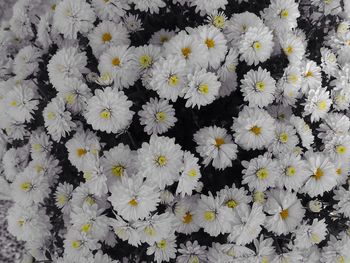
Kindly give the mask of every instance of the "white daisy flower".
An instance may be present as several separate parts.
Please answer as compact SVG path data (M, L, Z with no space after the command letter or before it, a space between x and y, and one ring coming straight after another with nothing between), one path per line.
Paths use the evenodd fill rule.
M123 220L120 216L116 215L116 219L114 219L110 218L110 224L114 231L117 237L124 241L126 241L131 245L138 247L141 243L137 230L134 225L127 222Z
M140 117L140 124L145 126L144 130L148 135L155 134L161 134L167 132L170 128L174 126L177 120L175 116L175 110L171 104L166 100L162 99L158 100L157 98L151 98L149 102L142 106L142 110L137 113Z
M185 106L194 108L196 105L199 109L201 106L205 106L212 103L218 95L221 84L218 80L217 76L213 72L208 72L204 69L199 70L201 71L197 71L192 74L188 75L188 82L186 87L184 91L185 93L184 98L187 99Z
M307 94L309 90L316 89L317 89L322 86L322 81L321 68L317 65L315 61L309 60L305 62L304 61L304 66L302 70L303 83L302 84L302 93Z
M207 259L207 255L206 246L201 246L199 245L197 240L196 240L192 243L191 241L187 241L185 245L184 244L180 244L180 249L179 247L178 251L180 254L177 259L177 263L186 263L205 262Z
M155 210L160 200L159 197L159 191L155 191L155 187L143 182L143 178L138 176L132 177L123 176L120 182L113 184L110 188L111 195L108 199L112 204L115 211L126 220L132 220L143 219L149 216L150 212Z
M164 189L168 185L172 184L179 179L179 175L180 171L183 166L183 161L182 159L183 153L180 146L177 144L175 144L175 139L166 137L159 137L155 135L152 135L149 142L150 143L144 142L141 147L138 151L138 159L140 167L141 175L147 178L147 181L151 184L157 185L160 189Z
M176 231L180 233L189 234L197 232L200 228L199 224L194 220L194 216L197 205L198 199L198 195L193 195L195 196L185 197L180 199L176 204L174 209L175 221L174 223L176 228Z
M126 11L130 9L129 5L128 0L107 0L109 1L101 0L92 0L91 3L94 8L95 12L96 10L96 15L102 20L112 20L116 22L119 22L120 18L126 15Z
M278 174L277 166L277 162L273 159L271 157L268 153L263 154L265 155L260 155L256 158L254 158L249 161L242 161L242 165L245 169L242 171L243 175L243 179L242 184L248 184L248 186L251 191L255 189L258 191L264 191L270 187L274 187Z
M85 112L85 116L87 123L91 124L94 129L104 131L108 133L118 133L125 129L130 123L133 117L133 113L130 109L132 102L127 99L123 92L116 89L112 89L111 87L108 87L100 91L99 89L95 90L95 95L88 100L87 111Z
M103 196L99 197L91 193L90 189L89 188L85 183L81 183L79 186L74 189L72 197L71 203L73 207L76 206L82 208L84 204L87 204L91 206L91 205L98 204L98 206L102 208L106 208L106 209L110 207L109 203L107 203L106 196Z
M206 21L207 23L212 25L216 27L217 28L222 30L226 28L227 24L227 18L224 12L215 10L210 14L207 17Z
M340 213L342 213L345 217L350 218L350 191L342 187L339 187L339 189L334 190L335 195L334 196L334 200L338 201L337 202L334 206L334 210L335 209Z
M269 151L273 153L276 156L280 156L293 151L293 150L299 142L299 140L296 134L296 131L293 126L282 123L277 123L274 135L274 138L271 143L268 147Z
M198 185L198 181L201 177L200 167L198 163L199 159L195 157L191 152L185 151L183 156L184 166L179 179L178 185L176 190L176 194L181 194L182 198L186 195L192 195L192 191L195 190Z
M349 238L343 238L339 240L332 235L331 234L330 239L327 243L327 246L323 247L321 257L321 261L322 263L341 262L339 263L350 261L350 242Z
M167 59L161 58L155 63L151 72L151 78L149 84L152 89L156 91L161 98L169 99L174 102L177 100L178 96L182 95L182 92L187 80L186 77L186 60L178 56L169 56Z
M237 189L234 183L230 189L227 185L217 193L218 198L220 199L222 204L225 205L233 210L239 205L242 204L247 204L251 202L252 200L251 196L247 194L249 193L242 187Z
M154 14L152 13L158 14L160 8L166 7L166 2L165 4L164 0L130 0L131 3L135 4L135 9L138 10L145 12L150 12L148 13Z
M287 57L290 63L294 65L299 65L304 57L306 49L304 41L299 37L294 34L290 33L281 37L280 42L281 47L284 53Z
M6 178L9 182L13 182L17 175L18 174L23 171L27 167L30 156L29 148L28 145L26 145L21 147L15 148L11 148L5 152L2 159L2 163L4 174Z
M161 52L161 48L157 46L150 44L151 45L146 45L138 47L135 49L136 59L137 57L140 72L143 73L147 72L151 69L154 64L160 57Z
M64 182L63 183L59 183L54 194L55 198L55 205L60 209L64 212L62 213L69 214L71 211L71 203L70 201L72 197L73 187L74 186L68 183Z
M292 116L289 120L289 121L295 128L301 140L303 147L307 148L305 149L310 149L312 144L314 143L314 137L312 133L312 130L308 124L301 118L296 116Z
M325 239L328 231L327 230L327 224L325 223L325 219L320 220L316 219L313 219L312 224L310 225L305 222L300 226L298 228L295 233L296 236L294 241L296 245L296 247L304 249L308 249L312 246L318 244Z
M106 254L103 254L102 251L98 251L94 256L94 260L93 263L118 263L118 261L116 260L111 260L113 259Z
M16 75L17 78L24 79L31 75L32 74L36 74L39 69L39 64L40 58L42 54L41 50L35 47L30 45L23 48L18 52L13 62L13 71Z
M313 174L307 180L305 184L301 190L309 195L309 196L314 197L320 195L322 196L324 192L329 191L336 186L337 182L337 178L336 169L334 165L329 158L325 154L318 152L312 153L314 152L307 152L305 155L308 167L308 170Z
M264 206L264 211L268 214L265 225L268 231L272 231L278 235L285 234L289 233L297 227L303 218L305 213L305 209L302 206L300 201L294 193L287 191L275 189L267 193L268 197L266 204Z
M97 58L106 50L113 46L124 45L129 45L130 43L129 36L127 31L125 27L121 23L117 24L110 21L103 21L97 25L89 35L89 42L94 54Z
M125 15L122 20L124 25L130 34L131 33L135 33L135 32L144 30L142 22L142 20L140 19L138 14L134 15L133 16L130 12L129 14Z
M66 137L67 134L69 134L72 128L75 128L75 123L71 119L71 113L68 111L66 111L66 107L64 102L60 97L56 97L49 102L43 111L43 115L45 123L45 126L48 132L51 136L54 141L60 141L60 139Z
M165 43L169 41L175 34L175 32L174 31L170 31L165 29L162 29L154 33L151 37L149 41L149 43L154 45L161 46Z
M262 212L263 207L254 202L251 208L249 204L241 203L235 209L235 216L233 217L232 228L229 236L228 237L228 241L234 243L238 245L244 245L250 243L253 239L257 238L262 229L260 225L263 225L265 221L265 215L263 211Z
M274 100L274 94L276 87L276 81L271 77L270 72L265 69L259 67L257 71L251 70L246 74L244 75L244 79L241 80L242 85L241 88L244 98L244 100L249 102L249 107L256 107L256 106L261 108L270 105Z
M32 159L36 159L49 155L51 151L53 143L49 140L49 137L44 130L40 128L39 130L33 131L31 135L29 140L31 155Z
M169 262L171 258L172 259L176 258L176 251L177 253L176 246L176 237L173 233L171 235L155 243L147 248L146 254L149 255L154 255L154 258L157 263L164 262Z
M264 110L255 108L250 108L246 106L240 112L237 118L234 118L234 122L232 126L232 129L234 133L235 142L241 147L246 150L253 149L261 149L268 146L272 140L275 128L275 122L273 118Z
M120 45L118 46L112 46L104 52L102 54L99 59L99 63L98 68L102 75L109 74L114 80L114 85L119 89L128 88L133 85L139 76L138 65L136 60L135 51L134 47L129 47L126 45Z
M321 55L321 67L324 72L329 76L336 76L336 75L338 72L339 68L336 55L335 54L333 51L325 47L323 47L320 49Z
M217 74L221 83L221 87L219 90L219 96L222 97L228 96L233 92L236 90L237 84L237 77L236 68L238 64L238 52L236 49L230 48L227 55L224 64L218 69Z
M102 166L99 158L94 155L88 155L86 164L84 165L83 176L86 181L86 184L89 189L91 193L99 197L106 195L108 192L107 182L107 178L104 172L103 166Z
M348 161L350 157L350 150L349 152L350 146L350 136L348 135L337 135L325 143L325 150L324 148L325 153L329 154L330 158L336 160L340 160L344 162Z
M212 162L213 167L221 170L232 166L232 161L237 158L237 146L233 142L231 135L227 134L226 129L214 126L209 127L205 127L201 129L194 134L194 140L197 144L196 151L200 154L203 159L203 164L207 166L208 164Z
M273 39L272 31L267 27L263 25L258 27L249 27L246 32L243 36L240 42L239 46L240 60L246 62L249 66L255 64L253 65L257 65L261 62L265 62L268 58L269 59L272 53L274 44Z
M218 0L214 2L209 0L190 0L189 2L192 6L196 6L196 7L195 11L200 13L201 16L204 16L206 14L210 14L218 10L219 9L225 9L225 7L228 3L228 1L226 0Z
M94 12L89 3L84 0L64 0L59 2L55 10L53 20L53 26L68 39L77 39L77 32L83 33L87 33L92 27L96 17Z
M329 97L329 91L328 91L324 88L321 87L316 89L311 89L308 93L308 95L306 101L303 105L304 105L304 110L303 114L304 116L309 115L311 115L311 122L316 122L325 117L330 108L332 101Z

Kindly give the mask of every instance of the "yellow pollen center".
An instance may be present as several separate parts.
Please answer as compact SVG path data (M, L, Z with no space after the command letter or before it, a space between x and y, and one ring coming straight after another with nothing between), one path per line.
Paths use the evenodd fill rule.
M342 173L342 169L340 168L339 167L336 171L337 176L338 175L341 175Z
M23 226L25 223L25 219L22 218L17 221L17 222L20 227L24 227Z
M345 263L346 262L344 256L340 255L338 258L338 263Z
M266 168L262 168L260 169L256 172L256 176L261 180L262 180L266 179L269 175L269 173L267 169Z
M321 110L326 110L327 109L327 105L326 101L322 100L323 101L318 102L318 109Z
M313 176L315 179L316 180L320 180L324 175L324 173L322 169L318 168L317 169Z
M287 143L288 141L288 139L289 137L287 133L284 132L280 134L279 138L282 143Z
M234 208L239 204L234 200L230 200L226 202L226 206L230 208Z
M254 126L250 128L250 132L251 132L257 136L261 134L261 127L259 127L255 125L256 126Z
M292 74L288 76L288 81L293 84L295 84L298 80L298 76L296 74Z
M127 203L131 206L136 207L138 204L137 200L133 199L132 199Z
M57 200L58 204L63 205L66 203L67 199L67 197L65 195L61 194L59 196L58 194Z
M157 243L157 247L161 249L165 249L167 247L167 243L166 240L162 239L164 240L161 240L161 241Z
M85 200L85 202L91 206L95 204L96 203L93 197L91 196L87 196Z
M118 177L122 176L124 171L124 167L120 165L115 165L117 166L113 166L111 170L113 175L117 177Z
M51 10L54 11L55 11L56 7L56 4L54 4L51 6Z
M91 228L91 224L87 223L82 225L80 230L83 232L87 233L90 232Z
M156 159L156 163L160 166L165 166L167 163L167 158L164 156L162 155L160 156Z
M221 148L219 147L225 143L225 142L223 138L215 138L215 145L217 148Z
M291 166L289 166L286 171L286 175L289 176L294 176L296 172L296 171L295 167Z
M104 42L108 42L112 40L112 36L109 32L105 32L102 36L102 41Z
M35 150L37 152L41 150L42 148L42 146L38 143L32 145L33 150Z
M313 73L310 71L308 71L305 75L305 77L313 77Z
M215 16L213 20L213 25L218 28L223 28L225 24L225 20L223 16Z
M285 10L282 10L280 14L281 18L288 18L289 14L288 10L284 9Z
M206 84L200 84L198 88L198 91L202 94L208 94L209 90L209 86Z
M179 79L177 75L170 75L168 81L169 85L173 86L177 86L179 82Z
M197 171L195 169L191 169L188 173L188 176L192 177L196 177L197 175Z
M212 39L207 38L205 42L206 46L207 44L208 49L210 49L214 47L215 47L215 41Z
M71 243L71 247L75 249L76 249L80 248L81 244L82 243L78 240L72 240Z
M147 226L146 228L145 226L144 233L150 236L155 236L156 234L156 230L151 226Z
M17 101L14 100L10 102L10 105L14 107L16 107L18 105Z
M336 152L341 155L345 154L347 150L345 146L341 145L338 145L336 148Z
M285 209L280 212L280 216L282 219L283 220L287 219L289 214L288 209Z
M83 157L87 152L87 150L82 148L78 148L76 151L78 157Z
M169 37L165 36L161 36L160 39L160 41L162 44L168 41L169 41Z
M216 216L214 212L212 211L206 211L204 214L204 219L207 221L211 222L215 220Z
M56 114L53 112L48 112L47 115L48 120L54 120L56 118Z
M152 59L149 55L145 54L146 55L142 55L139 59L140 65L144 68L148 68L150 67L152 63Z
M257 90L262 91L266 90L265 89L265 83L261 81L260 81L258 82L257 82L255 86Z
M188 224L192 222L192 216L188 211L183 218L182 222L185 224Z
M29 182L23 182L20 186L20 187L23 191L27 192L32 188L32 184Z
M291 55L293 52L294 51L292 46L289 45L286 49L285 47L285 50L284 50L287 55Z
M163 112L159 112L156 114L156 118L157 122L162 122L166 120L166 114Z
M257 41L253 43L253 46L255 50L260 50L261 48L261 43L258 41Z
M117 57L116 57L112 59L112 65L115 66L120 66L120 59Z
M184 58L188 59L188 58L192 51L191 50L189 47L183 47L185 48L181 48L183 49L181 50L184 57Z
M320 243L321 239L320 238L317 234L312 233L311 235L311 239L312 243L316 244Z
M109 119L111 114L110 115L110 111L106 110L104 110L100 113L100 117L103 119Z

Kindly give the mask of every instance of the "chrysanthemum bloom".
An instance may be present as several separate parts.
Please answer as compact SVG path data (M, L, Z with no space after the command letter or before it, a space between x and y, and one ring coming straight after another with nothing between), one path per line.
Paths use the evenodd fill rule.
M84 0L64 0L59 2L55 10L53 22L53 26L68 39L76 39L78 32L82 33L86 33L93 27L93 23L96 19L95 14L93 10L90 5Z
M296 116L292 116L289 121L295 127L297 132L300 137L302 145L307 149L311 149L310 148L314 141L314 137L312 133L312 130L308 124L301 118Z
M124 241L126 241L131 245L138 247L141 243L139 235L135 226L124 220L124 219L117 215L115 215L116 219L110 218L109 217L110 224L113 229L114 232L117 237Z
M140 117L140 124L145 126L144 129L145 132L150 135L153 134L160 134L165 133L169 129L174 126L177 119L175 116L175 110L171 104L166 100L162 99L158 100L157 98L151 98L149 102L142 106L142 110L137 113Z
M334 191L335 194L334 199L338 201L339 202L335 204L334 207L337 211L343 214L344 214L345 217L350 218L350 191L345 189L344 187L339 187L339 189L335 190Z
M329 91L328 91L324 88L318 87L320 88L309 90L308 95L306 102L304 104L304 115L310 115L311 113L311 122L316 122L325 117L330 108L332 101L329 97Z
M320 220L316 219L314 219L311 225L310 225L305 222L300 226L298 228L296 231L295 243L298 248L308 249L309 248L314 245L318 244L326 238L327 232L327 224L325 223L325 219Z
M149 216L150 212L155 210L160 200L159 197L159 192L155 190L155 187L143 182L143 178L139 176L131 177L123 176L120 181L114 184L110 187L111 195L108 199L112 204L115 211L121 216L127 220L132 220L143 219Z
M303 79L302 84L302 91L304 94L308 94L309 90L315 89L313 90L315 90L320 88L322 84L322 80L321 69L316 63L317 62L310 60L304 61L304 65L302 69L302 75Z
M135 51L134 47L130 47L126 45L121 45L117 46L112 46L104 52L102 54L99 59L99 63L98 68L102 75L108 74L114 81L114 85L119 89L128 88L133 85L139 76L138 65L136 60Z
M101 163L99 157L95 155L88 155L86 164L84 165L83 176L86 182L87 187L89 188L90 192L98 197L105 196L108 192L107 182L107 178L104 172L104 168Z
M272 31L270 31L268 27L261 25L263 26L257 27L250 27L241 39L239 47L240 59L241 61L245 61L248 65L257 65L261 62L265 62L268 58L269 59L272 53L274 44L273 39Z
M170 56L165 59L161 58L155 63L151 72L150 87L157 92L160 97L171 100L171 101L175 102L180 95L182 95L183 89L185 86L187 80L186 77L186 60L178 56Z
M197 204L199 197L198 195L193 195L195 196L181 198L176 204L174 209L175 221L174 223L176 227L176 231L180 233L189 234L196 232L201 228L195 220L194 216L197 205Z
M178 251L180 254L177 259L179 263L200 262L205 262L207 259L207 255L206 246L201 246L199 245L197 240L196 240L192 243L191 241L187 241L185 245L184 244L180 244L180 249L179 247Z
M166 5L167 4L163 1L165 0L130 0L131 3L135 4L135 9L146 12L150 12L152 15L153 13L157 14L159 13L159 9L165 7Z
M236 70L238 63L238 52L235 48L230 48L226 57L223 65L218 69L217 74L221 83L221 86L219 90L219 96L222 97L229 96L232 92L236 90L237 86L237 75Z
M106 131L108 133L118 133L127 127L130 123L133 117L133 113L130 109L132 102L127 99L123 92L116 89L112 89L111 87L108 87L103 90L95 90L95 96L89 99L88 102L87 110L85 113L85 117L88 123L96 130Z
M281 37L280 44L282 49L284 53L287 57L290 63L294 65L299 65L304 57L306 48L303 39L302 39L294 34L290 33Z
M188 1L192 6L196 6L195 12L200 12L200 15L203 16L206 14L210 14L219 9L224 9L228 2L227 0L222 0L214 1L214 2L210 0L190 0L192 1Z
M235 142L241 147L246 150L253 149L261 149L268 146L272 140L275 128L275 122L273 118L264 110L255 108L250 108L246 106L240 112L237 118L234 118L234 122L232 126L232 129L234 133Z
M203 159L203 164L207 166L208 164L212 162L213 167L221 170L232 166L232 161L237 158L237 146L233 142L232 137L227 133L226 129L214 126L209 127L205 127L201 129L194 134L194 140L197 144L196 150L200 154Z
M246 204L251 203L252 199L250 195L248 195L248 191L244 190L244 187L238 188L237 189L234 183L230 189L227 185L226 187L217 192L218 199L219 198L222 205L225 205L233 210L240 204Z
M205 106L213 102L217 98L221 84L218 80L217 76L213 72L208 72L204 69L197 71L193 74L188 75L188 81L187 85L184 90L185 93L184 98L187 99L185 106L194 108L196 105L199 109L201 106Z
M183 153L180 146L177 144L175 144L175 139L166 137L159 137L155 135L152 135L149 142L150 143L144 142L141 147L138 151L138 158L140 175L145 176L150 183L156 185L161 189L165 189L165 186L173 184L173 182L178 180L180 171L183 165L183 161L182 159Z
M16 75L16 77L21 79L25 79L32 74L37 72L39 68L39 63L40 59L39 59L42 54L41 50L35 47L30 45L23 48L18 52L14 60L13 65L13 70Z
M71 201L73 189L73 185L63 182L64 183L59 183L54 194L55 198L55 204L58 208L62 210L63 213L67 215L70 214L71 210Z
M148 255L153 255L154 253L154 258L157 263L164 262L169 262L171 258L172 259L176 258L176 251L177 253L176 246L176 237L174 233L169 236L168 236L148 247L146 253Z
M276 156L280 156L284 154L292 152L293 150L299 142L299 139L293 126L282 123L277 123L274 135L274 138L271 143L268 147L269 151L273 153Z
M266 204L264 206L264 211L268 214L265 226L268 230L273 232L279 235L288 233L295 229L304 217L305 210L302 206L300 201L294 193L284 190L274 189L267 193L268 197Z
M125 16L127 10L131 9L130 8L128 1L129 0L107 0L109 1L101 0L92 0L91 3L94 8L96 12L96 15L102 20L114 20L115 22L119 22L120 18L124 16Z
M244 79L241 80L242 85L241 88L244 98L244 100L249 102L249 107L256 107L256 106L261 108L267 106L274 101L274 94L276 87L275 88L276 81L273 79L268 71L259 67L257 71L251 70L246 74L244 75Z
M129 45L130 41L128 33L126 29L122 24L123 23L116 24L112 22L108 21L103 21L96 27L94 29L89 35L89 42L94 54L98 58L102 52L106 50L112 46L125 45Z
M154 64L160 57L161 52L161 48L160 47L155 45L150 44L148 45L141 46L136 48L135 51L136 58L138 62L139 70L141 74L145 74L150 71Z
M242 164L245 169L242 171L243 175L243 179L242 184L248 184L249 190L265 191L267 188L275 186L276 179L278 175L277 170L277 165L276 160L271 158L271 154L266 153L264 154L252 159L248 162L249 161L242 161Z

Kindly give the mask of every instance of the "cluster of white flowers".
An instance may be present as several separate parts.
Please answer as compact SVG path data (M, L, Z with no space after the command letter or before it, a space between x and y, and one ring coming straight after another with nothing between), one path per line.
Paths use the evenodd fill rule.
M26 244L26 254L22 262L87 263L148 262L209 263L303 263L346 263L350 262L350 79L350 0L235 0L19 0L12 6L0 5L9 12L0 24L0 181L8 188L14 203L8 214L8 231ZM161 16L166 19L173 9L183 13L175 14L173 29L152 23L152 17ZM256 12L229 13L233 7L254 7ZM192 18L195 22L191 28L187 24Z

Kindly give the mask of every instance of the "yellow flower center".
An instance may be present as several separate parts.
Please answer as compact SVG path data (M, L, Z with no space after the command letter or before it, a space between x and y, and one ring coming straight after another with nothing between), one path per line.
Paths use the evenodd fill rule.
M346 262L344 256L340 255L338 258L338 263L345 263Z
M296 174L296 170L295 167L291 166L289 166L286 171L286 175L290 176L294 176Z
M188 58L192 51L191 50L189 47L183 47L185 48L181 48L183 49L181 50L184 57L184 58L188 59Z
M261 48L261 43L259 41L255 41L253 44L253 48L256 50L260 50Z
M192 213L191 215L188 211L183 218L182 222L185 224L188 224L192 222Z
M39 173L43 171L44 171L44 170L43 166L39 165L36 165L35 168L36 172Z
M81 245L81 242L78 240L72 240L71 243L71 247L75 249L79 249Z
M16 107L18 105L17 101L14 100L10 102L10 105L14 107Z
M17 221L17 222L20 227L24 227L23 226L25 223L25 219L22 218Z
M315 179L316 180L320 180L324 175L324 173L322 169L318 168L317 169L313 176Z
M160 166L165 166L167 163L167 158L164 156L162 155L160 156L156 159L156 163Z
M206 211L204 214L204 219L207 221L211 222L215 220L216 216L214 212L212 211Z
M340 168L339 167L336 171L337 176L338 175L341 175L342 173L342 169Z
M324 3L326 4L330 4L334 1L332 0L324 0Z
M169 85L173 86L177 86L179 82L179 79L177 75L170 75L168 81Z
M91 228L91 224L87 223L82 225L80 230L83 232L87 233L90 232Z
M212 39L207 38L205 42L206 46L207 44L208 49L214 48L215 46L215 41Z
M217 148L221 148L219 147L225 143L224 139L219 137L220 138L215 138L215 145Z
M336 152L340 155L341 155L345 154L347 150L345 146L343 145L338 145L336 148Z
M282 143L287 143L289 138L288 134L284 132L280 134L279 138Z
M191 169L188 173L188 176L192 177L196 177L197 175L197 171L195 169Z
M198 91L202 94L208 94L209 90L209 86L206 84L200 84L198 88Z
M55 11L56 7L56 4L52 4L54 5L51 5L51 10L54 11Z
M87 181L91 180L92 178L92 173L89 171L85 171L83 174L83 178Z
M70 93L68 93L65 97L65 101L70 105L74 104L75 100L75 98L74 94Z
M236 201L231 199L232 200L230 200L226 202L226 206L230 208L235 208L238 204Z
M313 77L313 72L309 71L307 73L306 71L305 77Z
M200 263L199 258L195 255L191 255L190 259L189 259L188 263Z
M108 42L112 40L112 36L109 32L105 32L102 36L102 41L104 42Z
M257 90L261 91L261 92L265 90L265 83L261 81L260 81L258 82L257 82L255 86Z
M138 204L137 200L133 198L134 199L132 199L127 203L131 206L136 207Z
M110 111L106 110L104 110L100 113L100 117L103 119L108 119L112 116L111 115Z
M319 236L316 234L312 233L311 236L311 241L315 244L321 243L319 242L321 241Z
M120 66L120 59L117 57L116 57L112 59L112 65L115 66Z
M41 151L42 147L41 144L37 143L32 145L33 150L35 150L37 152Z
M160 39L160 41L162 44L168 41L169 41L169 37L167 36L161 36Z
M282 219L283 220L287 219L289 214L288 209L285 209L280 212L280 216Z
M113 166L111 170L113 175L117 177L118 177L122 176L125 168L124 167L120 165L115 165L117 166Z
M293 83L291 84L295 84L298 80L298 76L295 74L290 74L288 77L288 82Z
M269 173L267 169L266 168L262 168L260 169L256 172L256 176L261 180L262 180L266 179L269 175Z
M288 18L289 14L288 10L284 9L283 9L280 14L280 17L283 18Z
M58 204L59 204L63 206L66 202L67 201L67 197L65 195L61 194L59 196L58 194L57 200Z
M167 243L165 239L162 239L161 241L157 243L157 247L161 249L165 249L167 247Z
M20 187L23 191L28 192L30 189L31 191L32 185L30 182L23 182L20 186Z
M318 102L318 109L321 110L326 110L327 109L327 105L326 101L322 100L323 101Z
M87 152L87 150L82 148L78 148L76 151L77 156L80 157L84 156Z
M261 263L269 263L268 259L265 257L263 257Z
M96 203L94 198L91 196L87 196L85 200L85 202L91 206L95 204Z
M53 112L48 112L47 115L48 120L54 120L56 118L56 114Z
M264 202L265 198L265 194L263 192L257 191L255 191L253 197L254 197L254 201L260 203Z
M261 134L261 127L259 127L255 125L252 127L251 127L249 131L256 135L257 136Z
M141 56L139 60L140 63L143 68L149 68L152 64L152 59L149 55L145 54Z
M214 17L213 21L213 25L218 28L223 28L225 25L225 18L222 16L217 15L217 16Z
M155 236L156 234L156 229L155 231L154 227L150 226L146 226L144 230L144 233L150 236Z
M284 50L287 55L291 55L292 54L294 50L292 46L289 45L288 47L284 49Z
M162 122L166 120L166 114L163 112L159 112L156 114L156 118L157 122Z

